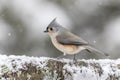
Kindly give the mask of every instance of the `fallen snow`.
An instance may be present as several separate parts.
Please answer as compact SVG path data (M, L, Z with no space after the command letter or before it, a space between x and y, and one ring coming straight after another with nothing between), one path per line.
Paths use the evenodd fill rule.
M110 80L110 76L113 76L119 78L116 80L120 80L120 59L115 60L105 59L97 60L93 59L87 60L78 60L77 64L76 62L75 64L72 60L66 59L61 59L59 60L51 58L43 57L35 57L19 56L13 56L15 55L8 56L4 55L0 55L0 75L1 75L6 72L3 72L3 66L5 65L11 72L15 72L19 70L20 69L26 69L26 68L23 64L27 63L31 63L31 61L33 65L39 65L40 68L45 68L47 64L48 60L52 60L57 61L64 63L65 63L63 67L63 71L62 71L64 75L64 79L67 80L71 80L69 79L74 80ZM44 80L49 78L47 76L47 75L46 75ZM17 65L16 68L13 68L13 65ZM7 80L3 78L2 78L1 80ZM55 71L54 71L55 73L57 72ZM57 76L57 75L58 74L54 75ZM72 78L74 79L71 79Z
M94 60L81 60L79 61L83 61L89 64L87 65L89 66L77 66L73 65L71 66L68 64L64 66L64 69L68 69L66 70L69 71L71 73L72 73L73 80L111 80L110 77L110 76L114 75L114 77L118 77L118 79L116 80L120 80L119 76L120 78L120 59L114 60L105 59L103 60L96 60L92 59ZM98 69L99 67L100 69L100 70ZM113 78L112 80L114 80ZM96 65L97 64L99 65Z

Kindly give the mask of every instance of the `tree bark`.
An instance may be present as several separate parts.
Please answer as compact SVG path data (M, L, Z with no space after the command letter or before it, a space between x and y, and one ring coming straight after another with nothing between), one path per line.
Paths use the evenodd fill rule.
M92 59L88 60L77 60L75 63L73 60L65 59L60 59L58 60L54 58L40 57L35 57L17 56L10 56L0 55L0 80L120 80L120 59L114 60L105 59L99 60Z

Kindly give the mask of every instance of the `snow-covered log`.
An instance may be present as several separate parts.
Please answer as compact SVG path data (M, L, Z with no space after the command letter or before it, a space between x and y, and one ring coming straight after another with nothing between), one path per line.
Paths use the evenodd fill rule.
M105 59L101 60L79 60L76 62L71 61L73 60L66 59L62 59L58 60L53 58L41 57L35 57L17 56L10 56L0 55L0 80L120 80L120 59L114 60Z

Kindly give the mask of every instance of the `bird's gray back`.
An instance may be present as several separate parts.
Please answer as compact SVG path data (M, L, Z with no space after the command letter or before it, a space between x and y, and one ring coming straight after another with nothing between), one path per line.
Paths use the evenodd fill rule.
M72 33L66 29L63 29L63 31L61 27L61 30L58 34L56 37L57 41L62 44L71 45L87 45L89 43L87 42L81 38Z

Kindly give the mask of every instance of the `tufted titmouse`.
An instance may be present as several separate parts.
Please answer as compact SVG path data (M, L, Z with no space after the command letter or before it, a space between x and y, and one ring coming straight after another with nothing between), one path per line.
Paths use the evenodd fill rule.
M102 54L108 56L108 54L102 53L104 52L98 50L91 46L90 45L89 43L81 38L70 32L70 31L63 27L59 24L56 22L56 17L48 26L44 32L48 33L50 37L53 44L56 48L64 53L64 55L69 54L74 55L74 60L75 58L75 54L76 54L81 51L83 50L87 50L88 52L93 53L93 52Z

